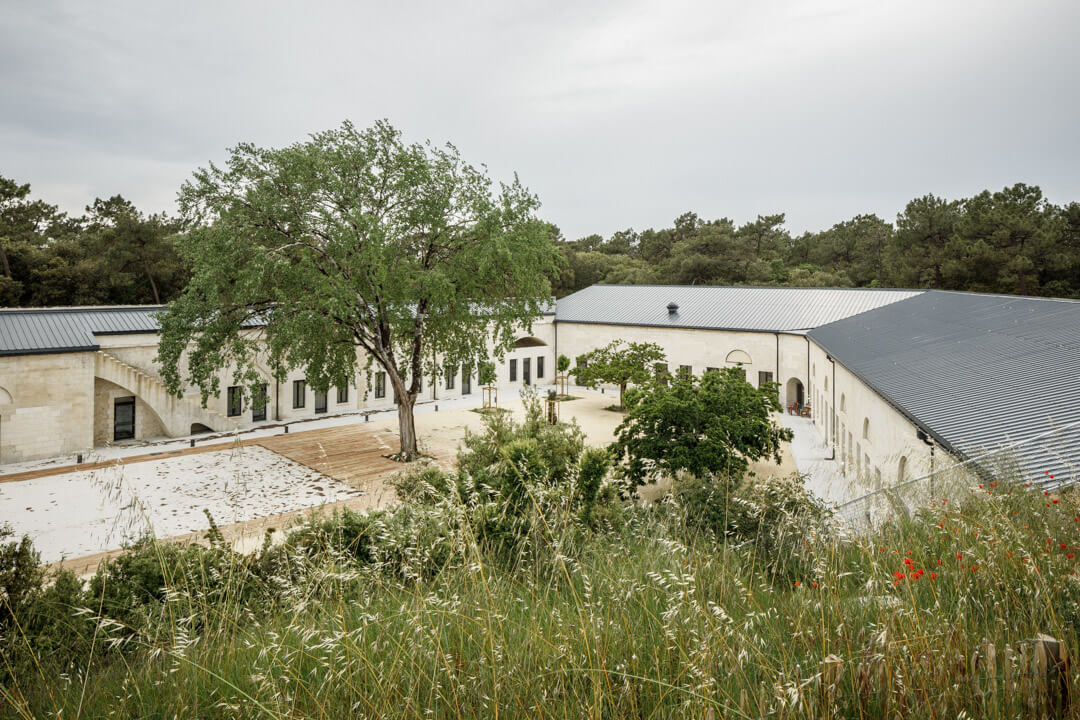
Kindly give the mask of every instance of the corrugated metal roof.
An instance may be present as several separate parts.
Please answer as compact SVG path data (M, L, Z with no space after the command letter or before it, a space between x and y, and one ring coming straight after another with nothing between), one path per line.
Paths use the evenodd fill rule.
M99 348L94 334L113 334L157 332L158 324L154 316L164 308L160 306L130 306L102 308L33 308L0 310L0 355L15 355L90 350Z
M946 446L970 458L997 452L983 464L996 467L1001 456L1012 456L1019 465L1018 471L1024 481L1047 482L1051 473L1056 483L1080 481L1080 301L929 291L900 303L886 306L812 330L808 335L843 365L880 393Z
M863 289L691 286L594 285L563 298L557 301L556 320L562 322L704 329L724 329L762 331L804 331L844 318L918 295L924 291ZM678 304L677 312L669 314L668 303Z

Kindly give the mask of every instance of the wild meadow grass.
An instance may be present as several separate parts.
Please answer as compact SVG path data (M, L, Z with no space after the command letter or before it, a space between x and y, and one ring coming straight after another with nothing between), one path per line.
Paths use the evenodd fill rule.
M864 534L816 533L782 543L797 561L779 566L756 554L764 543L689 533L679 508L627 509L625 524L583 535L570 524L538 533L513 563L493 559L467 530L456 537L455 559L428 577L386 571L380 561L358 563L354 552L289 550L261 581L275 592L250 591L250 562L235 556L199 572L161 568L168 592L137 633L101 620L93 626L95 648L78 668L57 674L55 658L38 658L34 669L10 680L0 701L3 717L228 718L719 717L1021 717L1038 715L1039 679L1031 677L1031 638L1048 633L1074 653L1078 647L1080 512L1075 494L1052 497L1018 489L990 494L974 489L969 499L943 502L914 518L894 520ZM842 661L835 685L827 693L820 683L822 661L832 654ZM174 562L174 556L149 551L146 561ZM1068 689L1075 690L1078 678L1069 670Z

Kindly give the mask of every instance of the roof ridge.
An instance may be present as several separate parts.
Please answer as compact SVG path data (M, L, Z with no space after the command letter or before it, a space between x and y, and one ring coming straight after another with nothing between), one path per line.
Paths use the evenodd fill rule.
M87 306L53 306L31 307L0 307L0 313L7 314L18 314L75 313L86 312L121 311L158 310L165 309L167 305L113 305L95 306L89 305Z

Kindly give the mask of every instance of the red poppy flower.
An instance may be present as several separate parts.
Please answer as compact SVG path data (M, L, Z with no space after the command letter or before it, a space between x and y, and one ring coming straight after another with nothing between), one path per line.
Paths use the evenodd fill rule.
M935 580L938 576L936 572L931 572L930 575L931 580Z

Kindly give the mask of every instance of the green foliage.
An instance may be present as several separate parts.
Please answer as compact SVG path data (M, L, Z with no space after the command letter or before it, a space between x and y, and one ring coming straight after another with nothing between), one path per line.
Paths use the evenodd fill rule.
M769 475L763 479L753 478L744 481L733 491L726 485L693 477L680 480L675 487L675 496L682 514L682 521L690 534L689 539L700 533L708 534L718 541L753 553L756 562L771 581L786 583L813 575L812 553L805 552L809 543L818 544L828 536L827 524L831 516L830 510L807 490L801 476L777 477Z
M562 374L569 370L571 363L570 358L561 353L557 359L556 366L558 373Z
M967 199L949 200L930 195L911 200L892 223L871 214L860 214L820 231L793 237L783 228L784 214L761 216L738 227L731 219L703 220L693 213L682 214L670 228L618 232L608 239L596 235L559 244L567 265L552 282L559 296L599 283L621 283L931 288L1080 298L1080 241L1080 204L1057 206L1046 201L1038 187L1018 184L995 192L985 191Z
M611 383L619 386L619 406L622 407L624 391L629 383L643 384L652 378L654 364L666 362L666 356L659 345L647 342L639 343L616 339L605 346L586 353L579 357L574 373L576 382L582 386L595 387L601 383Z
M771 457L779 464L781 442L791 440L792 430L778 427L770 415L781 410L774 383L755 388L746 381L744 371L738 367L728 367L715 372L705 372L700 379L681 374L627 393L627 415L617 429L612 451L622 462L621 473L631 487L653 481L661 474L673 477L680 472L733 485L741 479L750 462Z
M121 304L157 304L174 298L186 282L188 272L170 243L180 224L164 215L145 216L121 196L94 200L87 217L71 218L43 200L30 200L30 186L0 176L0 305L17 306Z
M201 169L182 187L179 204L190 229L178 247L193 269L191 282L163 319L159 351L163 380L174 393L186 385L199 386L204 398L219 391L220 371L233 370L236 379L252 387L260 381L255 363L263 359L279 378L290 368L305 367L308 382L316 391L346 384L358 374L358 347L385 372L398 401L402 459L413 459L417 452L412 410L423 376L437 374L436 363L473 367L490 355L485 340L491 338L498 354L511 344L521 325L529 327L551 295L547 277L559 267L549 225L536 218L539 201L516 180L494 191L486 172L466 163L453 146L407 145L386 121L361 131L349 123L283 149L266 149L244 144L233 149L226 166ZM255 322L263 325L257 334L244 331Z

